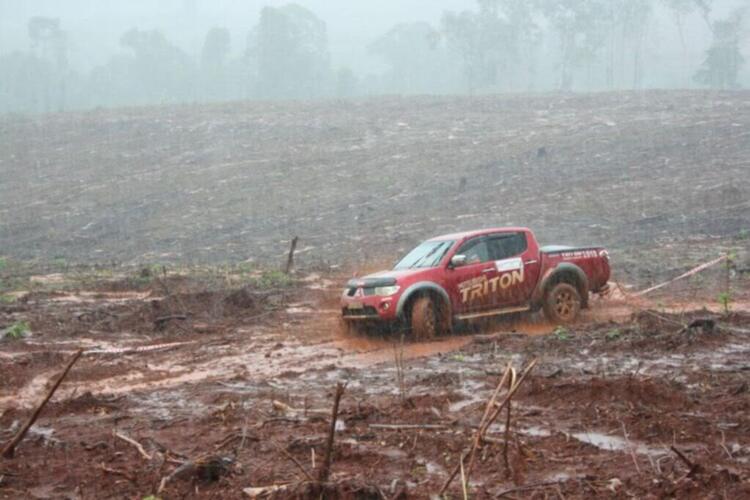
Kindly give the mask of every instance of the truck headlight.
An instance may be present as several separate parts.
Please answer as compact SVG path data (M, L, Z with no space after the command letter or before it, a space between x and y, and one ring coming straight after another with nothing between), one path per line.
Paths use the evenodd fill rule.
M398 285L389 286L379 287L374 288L374 294L378 296L389 296L393 295L399 291L400 287Z

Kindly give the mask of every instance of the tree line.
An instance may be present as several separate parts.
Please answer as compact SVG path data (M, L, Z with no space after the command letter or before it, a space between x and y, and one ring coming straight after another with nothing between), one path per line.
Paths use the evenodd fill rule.
M661 70L655 62L650 31L657 11L666 12L678 33L684 59L675 64L679 74L669 76L673 86L698 85L722 89L739 88L741 69L745 61L742 52L748 7L739 7L721 17L715 12L714 0L478 0L473 8L458 12L445 12L438 26L423 22L397 24L371 42L367 51L387 65L385 73L356 74L349 67L335 67L330 56L326 24L311 11L296 4L263 8L256 24L234 52L230 31L218 26L207 31L200 53L193 57L167 39L159 30L130 29L119 38L122 51L84 75L69 64L68 34L58 19L35 17L28 21L29 50L0 54L0 112L47 112L98 107L247 99L307 99L395 93L404 94L440 94L566 90L636 89L651 86L652 75ZM703 22L712 37L699 60L688 55L685 26L690 19Z

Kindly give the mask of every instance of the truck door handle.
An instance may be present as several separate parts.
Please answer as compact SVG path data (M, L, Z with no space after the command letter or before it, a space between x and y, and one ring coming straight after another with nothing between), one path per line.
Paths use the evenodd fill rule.
M495 271L495 268L487 268L489 269L485 269L481 272L484 273L490 273Z
M527 260L529 261L525 261L524 264L527 265L536 264L537 262L537 260Z

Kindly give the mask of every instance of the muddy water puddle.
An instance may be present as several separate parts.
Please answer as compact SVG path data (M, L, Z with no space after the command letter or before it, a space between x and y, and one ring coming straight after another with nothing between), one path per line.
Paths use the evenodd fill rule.
M654 456L668 455L670 451L657 449L640 442L625 439L620 437L591 431L581 432L569 433L570 436L583 443L591 445L602 450L616 452L621 451L632 452L644 455Z

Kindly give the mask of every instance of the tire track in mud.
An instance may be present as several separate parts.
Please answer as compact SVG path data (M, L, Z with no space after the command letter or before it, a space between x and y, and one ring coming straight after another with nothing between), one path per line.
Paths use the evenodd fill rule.
M83 380L69 381L56 394L54 400L62 401L87 392L93 395L121 395L141 391L157 391L186 385L223 381L234 378L255 382L295 373L325 369L329 367L359 369L393 361L395 348L401 349L406 360L443 354L458 350L472 342L476 335L456 335L430 342L400 344L397 340L358 336L347 337L330 334L338 330L333 318L303 312L292 314L299 322L292 327L237 329L224 344L202 343L198 340L135 346L104 342L101 349L91 342L80 369ZM649 300L618 298L613 300L598 300L584 313L582 324L625 320L638 310L653 307ZM20 389L0 390L0 408L15 407L21 409L32 408L50 380L58 372L51 370L36 375ZM519 320L497 326L484 334L496 331L512 331L533 335L551 333L555 327L532 317L524 317ZM100 378L94 370L86 381L87 371L112 362L99 362L100 355L128 356L130 361L120 373ZM659 309L664 312L679 312L688 308L697 309L696 304L676 303ZM738 310L747 310L749 303L739 302L734 305ZM70 342L64 341L58 344L65 347L58 352L68 352ZM27 351L8 355L33 354Z
M364 337L334 338L314 343L306 343L297 339L282 339L276 334L254 337L252 342L241 346L232 345L224 346L199 345L194 349L187 348L196 342L183 342L135 347L92 349L86 352L88 364L97 364L96 354L149 355L144 364L133 362L127 371L107 378L68 382L56 393L54 400L61 401L87 392L93 395L118 395L141 391L150 391L174 388L186 384L194 384L225 380L238 377L251 381L270 379L286 373L301 373L333 366L337 368L362 368L393 360L395 342ZM462 335L425 343L402 345L404 359L411 359L455 351L471 342L474 336ZM32 407L56 371L50 371L38 375L14 394L0 396L0 407L12 406L21 409ZM165 356L163 350L169 350L169 355ZM206 358L196 363L195 358Z
M261 380L276 377L284 373L300 373L310 370L318 370L334 364L338 368L362 368L393 360L393 344L385 341L364 341L369 348L352 350L349 340L336 340L317 344L296 343L276 350L272 356L266 356L270 351L256 350L254 343L238 354L225 353L198 364L180 362L160 364L159 371L169 373L163 377L149 380L149 372L132 371L122 375L88 383L78 384L61 393L61 398L76 392L90 392L94 395L103 394L120 394L143 390L151 390L173 388L183 384L202 383L241 377L247 380ZM410 359L454 351L471 342L472 336L458 336L443 340L421 344L404 345L404 359ZM268 343L273 344L274 339L268 339ZM356 344L363 345L361 341L355 340Z

